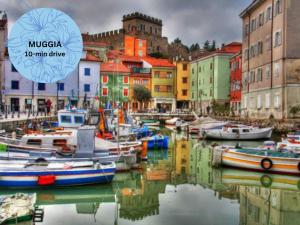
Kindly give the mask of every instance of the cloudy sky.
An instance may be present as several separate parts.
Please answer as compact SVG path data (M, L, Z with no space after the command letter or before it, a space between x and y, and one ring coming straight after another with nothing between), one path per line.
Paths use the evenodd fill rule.
M98 33L121 28L122 24L122 15L137 11L162 19L164 24L163 31L163 35L168 37L170 42L178 37L187 45L197 42L202 45L205 40L217 40L218 44L234 41L239 41L241 37L241 21L238 15L252 0L138 0L44 0L0 0L0 10L4 10L7 12L9 21L9 29L18 18L28 10L39 7L52 7L63 11L71 16L80 27L81 32Z

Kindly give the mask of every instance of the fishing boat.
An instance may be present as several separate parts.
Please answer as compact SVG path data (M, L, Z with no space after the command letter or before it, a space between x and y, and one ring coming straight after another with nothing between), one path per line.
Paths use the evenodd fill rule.
M267 139L271 137L273 128L269 127L265 128L261 128L249 126L241 125L226 125L219 129L207 129L203 131L203 134L204 138L210 139L214 139L235 140L250 140L263 139Z
M46 163L32 163L28 161L14 161L2 160L0 163L0 186L10 188L26 188L30 187L53 186L65 186L84 185L98 183L110 183L112 180L116 170L116 166L114 162L104 164L97 162L95 163L91 161L83 162Z
M0 198L0 224L15 224L19 222L23 222L32 220L35 211L36 195L37 194L33 194L15 193L17 194L7 195L2 195Z
M300 175L300 159L299 154L288 152L280 152L271 150L251 149L244 148L240 149L232 148L218 148L220 147L214 149L214 160L220 159L220 163L224 166L234 167L242 169L247 169L251 170L267 172L292 174L296 175Z
M87 110L76 109L70 110L72 109L66 109L62 110L59 110L58 113L58 127L71 128L77 128L84 124L85 120L86 121L88 114Z

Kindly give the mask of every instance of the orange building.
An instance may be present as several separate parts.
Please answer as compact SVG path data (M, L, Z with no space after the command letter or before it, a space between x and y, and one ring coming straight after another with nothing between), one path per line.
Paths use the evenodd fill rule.
M142 39L139 39L135 37L127 35L125 35L124 39L124 43L125 55L130 56L136 56L143 57L147 55L147 41Z

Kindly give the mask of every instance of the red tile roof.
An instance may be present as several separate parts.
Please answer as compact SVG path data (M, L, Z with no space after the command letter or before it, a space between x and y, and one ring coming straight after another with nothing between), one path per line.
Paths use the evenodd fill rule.
M142 58L138 56L128 56L124 55L120 57L121 61L126 62L138 62L142 63Z
M161 59L150 57L143 57L142 59L153 66L154 67L176 67L167 59Z
M101 72L115 72L130 73L130 69L125 66L121 63L106 62L101 64Z
M101 62L101 60L97 57L89 53L87 53L86 56L86 60L88 61L92 61Z

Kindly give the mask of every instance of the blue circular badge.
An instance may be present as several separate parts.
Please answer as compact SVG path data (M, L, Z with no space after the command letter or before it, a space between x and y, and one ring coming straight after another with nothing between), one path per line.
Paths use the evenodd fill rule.
M82 38L80 30L74 21L67 15L59 10L48 8L40 8L29 11L17 20L11 31L8 42L8 51L11 62L21 75L32 81L43 83L52 83L65 78L68 75L77 67L81 57L82 56L83 46Z

